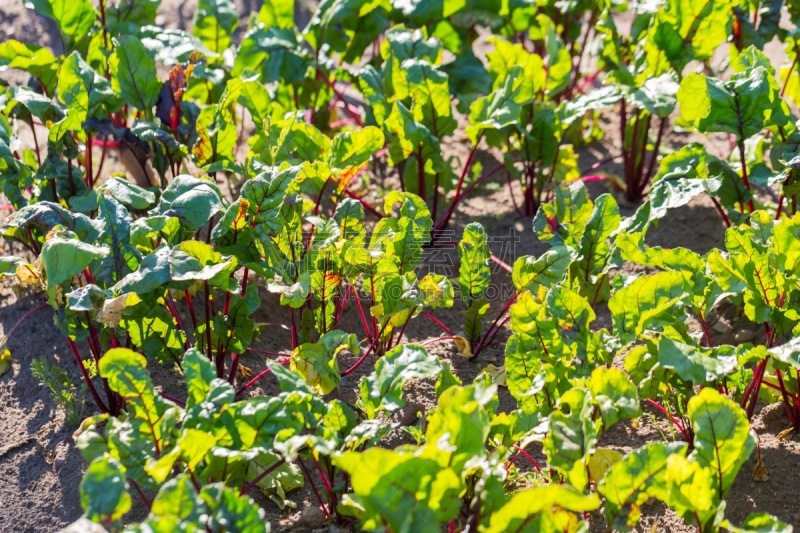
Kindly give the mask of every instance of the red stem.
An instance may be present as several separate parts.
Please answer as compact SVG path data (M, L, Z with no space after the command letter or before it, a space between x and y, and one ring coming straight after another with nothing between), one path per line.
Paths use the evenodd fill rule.
M347 187L344 191L345 194L351 198L355 199L361 203L365 210L379 218L384 218L385 215L382 214L370 204L360 196L348 188Z
M232 356L231 368L228 377L228 382L232 384L234 383L235 376L238 369L239 361L239 353L233 353Z
M19 326L22 323L30 316L43 309L49 306L46 302L35 307L24 314L12 327L5 335L5 342L7 342L13 333Z
M428 312L424 311L421 314L433 322L440 327L443 331L449 335L453 336L454 334L450 328L449 328L437 318L433 315Z
M526 458L536 469L541 474L541 469L537 461L523 448L516 445L511 446L516 450L518 454L519 454Z
M360 358L348 369L342 373L342 377L348 375L356 370L369 356L373 351L378 344L389 322L386 322L382 327L380 331L373 340L371 344Z
M776 375L778 380L783 401L786 412L792 426L797 426L797 418L795 415L792 407L793 407L794 402L790 403L787 391L785 387L784 381L780 370L776 370Z
M87 384L89 390L96 404L101 411L105 413L110 413L110 410L100 398L94 385L86 369L77 347L74 341L68 337L66 337L69 346L72 352L84 380Z
M516 301L517 296L516 293L513 297L508 300L501 311L495 319L487 332L480 340L473 353L477 355L483 347L492 332L495 328L499 328L498 323L501 319L506 313L509 309L512 304ZM494 335L490 336L493 340Z
M193 327L195 330L197 327L197 320L191 296L188 290L184 292L186 301Z
M689 436L682 423L679 421L662 406L653 400L648 398L644 400L654 408L669 418L683 436L688 443L692 443L693 439Z
M286 460L284 457L258 475L251 481L243 486L243 487L240 491L240 496L246 493L260 481L265 477L281 466L285 464Z
M303 461L298 456L298 463L301 468L313 491L320 505L326 516L326 517L330 517L331 514L324 502L314 482Z
M368 322L361 303L359 295L357 290L353 290L357 308L362 324L368 339L371 341L372 339L372 333L368 324Z
M134 480L128 478L128 481L134 488L140 498L149 511L151 509L152 505L139 486Z

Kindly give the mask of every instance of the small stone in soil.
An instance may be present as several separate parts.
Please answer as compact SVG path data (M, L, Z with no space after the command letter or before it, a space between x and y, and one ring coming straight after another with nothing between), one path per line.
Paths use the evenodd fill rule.
M751 341L755 339L756 335L752 330L743 329L736 332L734 336L734 341L738 344L743 344Z
M321 528L327 520L327 517L325 513L320 507L312 506L304 509L301 513L300 522L305 526L311 529Z
M403 426L410 426L416 424L420 417L425 415L425 407L418 403L410 403L399 412L399 423Z
M718 319L711 327L712 331L719 334L725 334L731 332L732 327L722 319Z
M761 419L765 426L774 424L782 427L786 425L788 419L785 415L785 408L781 402L777 402L763 407L761 411Z

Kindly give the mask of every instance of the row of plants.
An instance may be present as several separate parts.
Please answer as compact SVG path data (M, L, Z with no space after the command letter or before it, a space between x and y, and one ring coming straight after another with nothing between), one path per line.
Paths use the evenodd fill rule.
M28 253L0 258L0 271L21 287L43 292L68 345L96 411L75 434L88 466L80 492L87 517L111 529L264 531L264 511L250 498L257 487L279 506L292 505L287 493L308 483L326 519L384 531L579 531L602 506L607 526L624 531L638 524L644 502L657 498L700 531L786 531L792 528L763 513L735 525L725 517L725 498L756 443L749 426L759 400L783 402L793 432L800 424L798 301L797 126L792 111L800 86L794 33L780 27L783 2L680 1L638 6L609 2L322 2L305 28L296 28L293 2L269 2L250 18L238 45L233 42L241 19L229 0L200 0L191 33L155 26L157 1L32 0L31 6L58 26L60 52L12 40L0 44L0 65L28 72L28 85L0 87L0 184L10 212L0 231ZM443 242L465 197L503 174L521 215L532 218L535 237L551 246L540 257L524 256L508 266L515 290L505 302L489 303L493 256L485 228L468 223L458 241L458 276L431 273L423 254ZM702 195L710 196L726 229L725 247L705 253L648 246L647 235L668 213ZM602 432L642 414L642 404L661 414L676 436L623 454L598 445ZM467 357L505 342L505 366L465 384L426 345L453 341ZM385 449L411 380L435 382L435 408L406 431L413 444ZM716 343L706 322L724 301L764 328L764 343L733 346ZM575 150L604 136L603 116L618 114L613 133L620 153L581 172ZM661 156L675 126L702 134L728 135L730 155L714 155L698 141ZM285 337L285 351L267 352L265 369L252 374L239 360L261 336ZM158 393L146 369L160 363L185 380L185 396ZM583 183L602 180L642 206L626 218L612 193L591 199ZM404 341L410 320L429 320L445 333L420 345ZM760 49L775 38L787 43L791 66L778 73ZM454 331L435 316L437 308L463 309L463 327ZM487 145L502 154L502 162L485 170L476 156ZM464 162L445 157L463 133L470 143ZM125 519L136 498L150 513L139 525ZM349 405L338 396L358 370L357 399ZM486 27L491 31L485 65L473 51ZM498 387L508 387L517 409L499 411ZM255 321L267 298L280 301L267 324ZM714 51L731 42L727 64L712 65ZM603 165L620 160L623 176L600 174ZM281 393L253 395L269 379ZM596 317L607 311L612 327L598 327ZM34 145L22 146L19 135L30 131ZM630 30L620 30L621 14L629 14ZM356 331L342 316L356 315Z

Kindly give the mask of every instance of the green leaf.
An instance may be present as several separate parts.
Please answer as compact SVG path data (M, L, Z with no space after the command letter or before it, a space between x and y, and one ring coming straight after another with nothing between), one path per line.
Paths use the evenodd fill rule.
M665 68L657 59L662 58L672 64L679 73L688 62L694 60L702 62L711 58L721 43L725 41L730 34L731 17L730 12L733 3L729 0L711 0L704 2L695 2L691 0L670 0L657 12L653 29L647 36L648 41L645 46L649 68L659 73Z
M596 494L586 495L568 485L553 484L548 486L528 488L517 493L507 500L503 506L491 514L488 527L484 530L488 533L502 533L510 531L521 532L554 531L560 529L559 525L576 522L578 518L576 514L595 510L600 507L600 499Z
M623 418L635 418L641 414L636 386L624 372L616 368L607 368L599 367L592 372L587 384L594 403L599 407L604 429L607 429Z
M109 65L112 75L112 86L123 100L148 114L156 104L161 88L161 83L158 78L155 62L150 57L139 39L130 35L118 37L118 44L114 53L109 60Z
M61 33L71 45L86 36L94 24L97 14L90 0L25 0L25 6L55 21Z
M688 295L686 291L684 275L679 272L669 271L638 277L629 285L615 292L609 300L608 307L611 312L615 330L623 341L628 342L645 331L673 324L675 314Z
M256 324L251 316L259 308L261 301L258 296L258 291L256 287L250 286L244 295L231 297L228 313L213 318L212 345L218 341L225 351L236 353L243 353L253 340L256 333ZM233 270L226 274L230 279Z
M233 2L229 0L200 0L197 5L192 32L208 49L217 54L221 53L231 45L232 32L236 29L239 19L239 15Z
M58 76L57 96L67 107L67 116L50 129L49 139L54 142L60 140L67 131L82 131L84 122L90 117L100 119L105 118L121 106L121 101L113 89L110 82L91 68L77 52L73 52L62 64Z
M307 68L311 66L313 75L313 68L311 58L300 36L291 28L264 27L259 25L247 31L235 60L232 75L237 76L249 69L259 72L264 83L268 83L280 81L287 84L303 82L306 77Z
M734 74L728 83L693 72L682 80L678 95L682 119L691 124L702 133L713 132L724 132L736 135L743 139L752 137L768 124L770 119L783 114L780 105L779 90L771 83L770 74L763 66L757 66Z
M156 201L156 194L130 182L118 176L114 176L100 186L99 190L106 191L119 202L128 208L139 211L145 210L153 206Z
M668 458L667 463L665 481L667 488L667 498L666 503L682 517L687 524L701 522L697 525L703 525L715 517L718 503L715 499L711 470L679 454L674 454Z
M121 279L113 288L118 293L134 292L140 295L144 295L168 285L172 287L185 290L197 281L207 282L211 285L229 289L236 288L228 284L234 281L229 277L238 265L233 257L223 256L214 251L211 246L199 241L185 241L175 248L162 246L154 252L144 257L135 271Z
M451 386L441 394L436 410L429 416L427 429L425 434L427 445L426 455L438 457L441 465L451 467L459 473L471 461L486 454L486 443L491 427L491 419L498 407L497 388L486 375L469 386Z
M580 180L554 189L554 201L541 205L534 218L533 225L534 231L541 241L554 241L553 244L563 244L577 248L587 223L592 216L594 208L586 188Z
M451 92L457 96L459 111L466 115L473 101L491 92L492 80L483 63L473 52L469 50L457 56L452 62L440 67L441 70L447 74Z
M585 296L592 297L598 292L596 286L603 282L604 276L608 271L610 255L613 248L609 241L613 234L617 232L621 220L618 206L613 196L604 193L595 201L591 216L587 221L577 249L581 259L573 263L576 271L573 277L578 279L581 287L586 288L580 292Z
M740 526L735 526L728 519L721 524L732 533L790 533L794 530L792 526L781 521L777 518L766 513L750 513Z
M671 72L659 76L650 78L634 91L629 97L629 101L637 108L644 110L653 115L664 118L669 117L674 110L677 103L677 93L680 86Z
M374 372L368 376L362 377L359 384L360 398L356 405L364 411L369 418L373 418L381 411L393 412L403 407L405 403L402 397L405 383L413 379L438 376L443 368L436 357L430 355L424 347L416 344L406 344L395 347L377 361Z
M309 406L309 396L299 391L270 398L260 397L225 405L220 413L222 423L215 428L216 436L220 438L219 445L229 448L244 449L259 447L270 449L274 446L276 436L280 433L288 438L305 427L304 412Z
M169 313L163 300L156 300L152 297L143 299L135 292L128 292L117 298L111 300L107 300L103 307L103 312L111 311L104 320L111 325L116 325L115 319L119 321L119 326L130 335L132 344L149 358L155 358L161 362L173 364L179 362L186 345L186 334L178 328L174 317ZM123 305L121 317L117 318L113 316L114 305Z
M682 379L693 384L707 386L722 382L726 376L734 372L737 366L737 357L732 347L721 347L710 349L706 349L681 343L662 335L658 345L658 362L664 368L672 370Z
M321 394L327 394L337 388L341 380L337 356L342 350L348 350L357 356L360 350L358 340L355 334L349 334L337 330L323 334L317 343L304 343L297 347L292 353L290 369L297 372L304 377L305 381Z
M750 431L750 425L744 410L712 388L704 388L700 393L689 400L687 414L691 422L694 435L694 449L689 457L711 470L714 488L720 502L725 499L740 469L755 448L755 443Z
M206 397L211 388L211 383L216 377L216 370L212 362L202 353L198 350L194 349L186 350L183 360L182 368L186 379L186 384L188 391L186 403L186 409L190 409L195 405L201 403Z
M488 246L486 233L482 225L477 222L472 222L465 227L462 238L458 245L459 261L459 281L461 292L461 296L467 306L475 299L481 297L491 282L491 272L489 267L491 252Z
M454 298L454 289L450 280L441 274L429 273L417 283L421 305L432 309L452 307Z
M146 369L147 362L144 356L126 348L114 348L105 353L99 361L98 368L101 377L107 380L110 389L119 394L126 402L129 412L137 422L136 426L138 431L152 441L156 446L162 441L164 433L169 432L173 428L165 426L170 422L163 416L168 406L156 392L150 377Z
M24 70L41 81L44 85L48 94L52 94L55 88L57 80L58 63L54 55L49 49L35 45L21 42L13 39L0 43L0 69L13 68Z
M288 507L295 507L295 503L286 497L286 492L303 487L305 479L301 468L294 464L286 462L259 480L257 485L261 491L282 510ZM273 464L281 458L276 454L266 453L260 455L257 459L253 460L248 471L248 483L265 470L261 465Z
M259 11L257 17L257 22L263 24L267 27L275 26L279 28L288 29L294 28L294 2L291 0L275 0L277 1L268 2L263 5Z
M348 452L333 458L334 465L348 473L351 479L353 494L345 496L345 504L349 503L359 509L362 529L371 530L388 526L393 531L402 531L426 533L436 533L440 531L439 524L456 516L459 505L458 496L462 488L462 482L453 469L441 467L435 460L379 448L371 448L362 453Z
M163 483L171 473L175 464L179 461L183 463L189 472L193 472L201 461L205 460L207 454L218 441L218 437L203 430L188 428L184 428L170 453L162 455L158 460L149 463L145 466L145 470L157 483Z
M482 320L490 311L490 302L484 298L479 298L472 301L471 305L464 310L465 321L464 330L464 335L472 347L479 341L483 328Z
M577 255L571 248L564 246L554 246L545 252L537 258L532 256L523 256L515 261L512 271L512 279L515 287L519 290L529 290L534 291L538 286L551 287L561 282L570 265Z
M704 273L706 262L700 254L683 247L666 248L658 247L644 247L644 234L640 233L620 233L615 237L615 242L623 260L636 263L643 266L658 268L662 270L678 270L693 273Z
M641 506L652 496L666 501L666 472L668 459L672 454L685 454L686 444L678 442L666 443L657 442L647 445L628 454L620 461L611 466L598 486L598 491L605 499L606 516L610 528L626 531L638 523L641 515Z
M5 346L4 342L0 347L0 376L4 375L11 367L11 353L9 349Z
M202 179L187 175L178 175L163 192L156 210L160 214L170 217L176 217L180 220L182 229L188 232L195 232L206 224L210 218L222 210L224 206L224 201L217 185L209 179Z
M367 126L362 129L350 132L341 133L334 137L329 162L329 166L333 172L344 172L349 169L359 167L370 160L370 158L384 146L384 136L382 130L373 126Z
M225 486L221 483L216 483L203 488L200 495L207 507L206 515L208 519L204 526L213 531L235 531L261 533L269 533L269 521L266 520L264 510L251 498L239 494L239 489L235 490Z
M206 168L211 173L210 165L216 163L234 163L233 154L237 141L237 132L230 111L226 109L222 109L217 105L210 105L203 108L200 112L195 123L197 131L197 138L192 150L197 165Z
M54 307L59 298L57 292L60 285L70 280L74 276L80 273L94 261L107 255L110 251L105 247L100 247L92 245L66 234L52 237L42 246L41 258L46 280L48 299Z
M92 462L88 467L80 486L81 503L89 519L100 523L117 521L132 508L132 500L128 493L124 467L114 458L107 455Z
M526 76L522 67L513 67L508 73L502 86L497 88L488 96L475 100L471 106L469 116L470 124L466 129L467 135L474 145L486 130L500 130L509 126L517 125L522 117L522 107L533 101L535 89L531 78Z
M455 131L457 124L452 114L450 92L447 75L436 67L423 60L409 59L402 62L402 67L409 85L409 95L412 101L411 109L415 121L425 125L440 141Z
M71 212L55 203L44 201L24 207L11 214L4 222L4 230L11 228L25 230L31 230L36 229L43 234L47 234L56 227L61 226L75 233L78 238L85 242L92 242L96 240L99 233L92 220L83 214Z
M549 431L543 443L544 451L548 459L548 464L562 473L571 484L580 490L585 490L588 486L589 481L587 468L589 458L594 452L596 447L599 428L592 419L593 406L586 391L579 389L574 389L561 396L560 407L550 415Z
M182 475L170 479L161 487L152 502L150 510L151 516L162 518L173 517L183 521L199 523L201 518L204 505L195 489L190 476L186 475Z
M130 34L143 34L148 30L155 29L157 10L160 4L160 0L126 0L118 3L106 3L105 8L105 24L110 34L116 36ZM178 60L177 55L170 55L169 58ZM94 34L95 38L102 35Z

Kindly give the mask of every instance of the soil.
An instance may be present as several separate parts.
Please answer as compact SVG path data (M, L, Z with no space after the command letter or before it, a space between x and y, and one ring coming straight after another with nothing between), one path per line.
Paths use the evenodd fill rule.
M32 373L31 361L42 358L56 364L79 383L79 375L64 339L52 321L52 312L46 308L37 311L15 331L8 342L13 366L0 380L0 531L59 531L82 515L79 490L85 464L70 438L75 429ZM800 526L800 512L795 505L800 495L800 444L794 440L779 442L776 435L789 426L787 418L774 406L764 406L752 421L770 479L763 482L752 481L755 453L743 468L727 500L726 516L738 524L751 512L769 512L790 523ZM519 215L512 199L521 197L518 184L507 185L503 177L488 184L464 202L453 220L454 238L468 222L480 221L492 237L493 253L509 264L522 255L539 255L545 248L533 235L530 219ZM723 245L723 228L709 199L701 197L683 208L673 210L648 236L649 245L670 247L683 246L701 253ZM0 41L13 37L59 49L51 23L17 4L6 0L0 8ZM318 513L308 510L317 505L310 486L289 494L297 508L282 510L253 490L251 494L265 510L274 530L309 531L321 526ZM651 412L635 422L620 423L602 436L600 445L626 452L653 441L671 437L669 428ZM487 364L503 365L504 342L490 347L473 359L462 358L449 341L432 344L429 351L451 363L457 376L469 383ZM8 332L24 315L40 306L42 295L19 295L6 285L0 293L0 332ZM659 503L645 505L639 531L693 531L676 515ZM281 351L291 343L287 332L274 326L241 358L242 365L257 373L266 363L256 350ZM715 317L714 331L720 343L757 338L760 332L754 325L735 320L736 310ZM163 0L159 9L160 25L176 28L189 28L197 1ZM432 382L418 381L408 390L407 399L412 406L404 422L413 422L417 411L424 413L433 406ZM151 369L155 383L165 393L179 397L183 395L176 371L152 362ZM587 169L617 150L612 140L579 150L579 168ZM665 151L699 139L720 155L727 155L727 138L708 140L675 132L668 137ZM442 333L431 321L413 320L405 334L408 341L429 341ZM339 393L344 401L354 402L359 378L371 371L373 359L346 378ZM445 157L464 162L470 147L467 138L456 136L445 145ZM276 320L266 310L278 305L273 296L262 292L263 305L256 318L260 323ZM462 322L460 308L436 313L446 325L457 330ZM348 307L342 318L342 328L350 331L362 330L354 310ZM235 0L245 26L247 14L260 7L260 0ZM393 446L412 441L409 435L400 429L392 432L384 445ZM487 169L499 162L497 153L479 151L476 159ZM507 290L511 285L508 273L498 267L493 274L496 286ZM500 389L500 409L509 411L517 406L506 389ZM447 275L448 262L429 258L428 267ZM254 393L272 395L277 387L268 379ZM607 531L600 514L592 515L592 531ZM602 129L613 132L617 126L613 117L606 117ZM140 505L129 516L131 520L144 518L146 510ZM602 168L607 173L620 173L620 164L611 162ZM0 79L19 82L14 73L3 72ZM391 175L378 185L389 189L393 184ZM503 302L499 299L493 304L492 317L498 312ZM622 203L624 214L631 214L635 207ZM5 245L0 254L20 253ZM606 326L609 318L601 314L597 321ZM534 457L542 458L535 445L530 450ZM780 62L780 49L775 47L774 60ZM593 195L605 192L601 187L592 187Z

